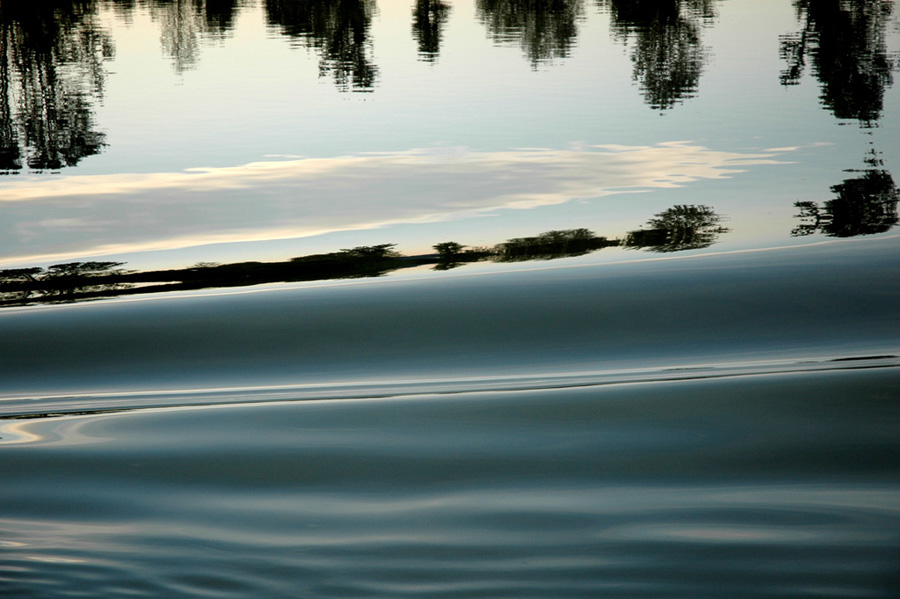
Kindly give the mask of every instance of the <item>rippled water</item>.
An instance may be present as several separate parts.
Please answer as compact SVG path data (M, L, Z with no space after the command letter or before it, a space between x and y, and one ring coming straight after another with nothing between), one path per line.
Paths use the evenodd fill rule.
M180 1L62 1L0 3L0 596L5 597L896 597L900 582L900 249L897 188L900 25L895 2L789 0L549 0L545 2L350 0Z
M897 365L884 369L626 384L532 391L415 394L394 398L295 402L166 409L17 421L2 430L26 444L3 449L2 580L10 596L411 596L524 597L613 595L625 597L810 596L893 596L898 580Z
M300 285L239 292L14 309L0 315L6 338L0 370L10 390L0 402L3 491L0 495L0 580L11 596L415 596L524 597L613 595L623 597L894 596L900 552L900 487L898 481L900 366L896 353L896 260L874 260L888 240L861 243L849 263L843 248L774 251L763 268L755 255L725 255L618 265L586 265L500 273ZM856 300L869 308L847 314L846 306Z

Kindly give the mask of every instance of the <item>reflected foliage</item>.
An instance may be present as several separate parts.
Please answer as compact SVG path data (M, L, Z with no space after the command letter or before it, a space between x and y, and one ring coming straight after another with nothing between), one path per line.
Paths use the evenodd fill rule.
M237 0L155 0L148 5L152 19L160 25L160 39L163 50L170 58L176 72L181 73L195 67L199 58L201 40L210 37L222 37L232 29L237 7Z
M438 56L441 42L442 32L451 9L449 5L439 0L417 0L413 13L413 21L412 28L413 34L418 43L418 51L420 59L427 62L435 62Z
M898 223L898 204L900 193L890 173L884 169L882 163L874 155L867 160L870 168L863 170L860 176L845 180L840 184L832 186L830 190L838 196L826 201L820 206L818 202L804 201L794 203L799 212L796 216L801 222L792 231L792 236L804 236L818 232L835 237L848 237L881 233L888 231Z
M206 26L207 30L215 34L223 36L233 28L237 5L236 0L205 0L202 11L205 18Z
M226 264L200 263L185 269L137 272L120 269L121 262L75 262L55 265L47 268L21 268L0 270L0 305L67 302L114 296L216 287L246 286L266 283L380 276L394 269L419 264L415 260L403 257L393 250L393 243L374 246L363 246L331 253L299 257L285 262L246 262Z
M468 248L456 242L445 242L434 245L437 255L404 256L395 251L393 243L343 249L337 252L297 257L285 262L198 263L186 269L138 272L121 270L119 262L75 262L55 265L47 268L19 268L0 271L0 305L77 301L113 296L217 287L247 286L267 283L374 277L403 268L431 265L437 270L446 270L467 263L489 260L501 262L558 258L581 255L605 247L619 245L619 241L596 236L586 229L546 232L534 237L512 239L491 248Z
M890 58L886 49L885 32L893 6L892 2L875 2L867 0L795 0L794 4L801 24L801 31L781 37L780 53L787 66L780 76L783 85L798 85L808 60L812 62L812 73L819 80L821 87L820 101L838 118L858 120L864 126L872 126L881 116L885 88L892 84L892 72L896 67L896 61Z
M608 247L622 246L667 252L706 247L715 242L719 234L728 231L719 225L722 218L707 206L677 206L656 215L648 223L651 229L629 232L624 241L598 236L586 228L548 231L535 236L514 238L490 247L468 247L452 240L432 245L436 253L416 256L404 256L395 250L395 244L361 246L329 253L300 256L281 262L245 262L225 264L201 262L184 269L138 272L121 269L121 262L74 262L54 265L45 269L38 267L0 270L0 306L26 305L32 303L72 302L115 296L208 288L245 286L272 283L372 277L377 277L399 269L431 265L434 270L447 270L475 262L515 262L531 260L547 260L581 256Z
M599 0L601 5L608 9L614 34L625 42L632 42L633 80L638 83L647 103L656 110L669 109L685 99L696 95L707 52L701 41L701 29L704 23L714 19L715 0Z
M378 70L372 59L372 46L369 34L372 16L376 6L374 0L265 0L265 10L269 24L279 29L281 33L297 40L304 46L318 53L320 76L332 76L338 88L342 91L372 92L376 82Z
M438 253L438 264L434 266L434 270L448 270L456 267L462 264L465 260L463 253L465 246L456 242L444 242L432 246Z
M499 44L519 44L534 66L545 61L568 56L577 34L577 22L583 10L583 0L477 0L476 8L478 18L485 24L492 39Z
M629 232L626 237L624 245L629 248L640 248L655 252L671 252L707 248L716 242L720 234L730 231L721 225L723 219L708 206L700 205L678 205L660 213L646 223L648 228Z
M306 256L294 258L289 263L294 269L294 274L302 273L313 278L353 278L379 276L397 268L396 260L403 258L399 253L394 250L395 244L381 244L373 246L360 246L331 253ZM228 269L230 265L218 268Z
M49 0L38 2L12 0L0 3L0 173L17 172L25 166L37 170L53 170L76 165L82 158L99 153L103 147L105 136L95 127L92 103L102 96L105 79L103 62L114 54L110 35L101 28L96 17L97 4L91 0Z
M577 229L549 231L534 237L514 238L496 246L495 253L500 261L516 261L540 259L545 260L563 257L583 255L595 250L612 245L618 245L618 242L610 242L604 237L596 237L592 231L582 228Z
M38 267L0 270L0 298L6 302L21 303L36 299L47 301L70 301L88 294L107 294L130 288L127 283L110 280L110 277L126 275L127 271L117 268L125 264L121 262L71 262L49 266L46 270Z
M618 246L622 242L597 236L590 230L583 228L575 229L550 231L531 237L513 238L492 247L470 248L455 242L445 242L433 246L438 252L439 263L433 268L437 270L446 270L467 263L489 260L496 262L514 262L534 260L548 260L581 256L605 247Z

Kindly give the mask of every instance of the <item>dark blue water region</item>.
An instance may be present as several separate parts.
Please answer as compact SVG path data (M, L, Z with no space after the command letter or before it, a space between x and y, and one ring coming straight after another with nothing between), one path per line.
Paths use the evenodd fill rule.
M0 421L0 596L17 598L110 597L325 598L368 597L527 598L572 597L710 598L897 597L900 552L900 368L880 368L522 391L423 395L372 400L333 400L142 409L118 413Z
M307 385L358 385L364 389L382 382L448 381L450 387L467 379L526 376L606 373L646 368L686 368L779 360L796 361L900 354L900 237L831 241L802 247L698 256L634 254L634 262L587 264L562 259L525 270L462 269L427 277L400 277L261 287L218 294L188 294L9 309L0 312L0 414L13 414L46 395L121 393Z

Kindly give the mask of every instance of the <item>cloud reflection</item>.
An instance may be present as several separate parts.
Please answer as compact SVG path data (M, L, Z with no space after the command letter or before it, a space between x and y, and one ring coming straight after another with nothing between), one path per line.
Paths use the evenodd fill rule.
M192 247L206 244L298 238L337 231L373 228L398 223L435 222L481 215L502 209L530 209L616 193L676 187L702 179L723 179L752 165L776 163L773 153L746 154L715 151L683 141L650 146L595 146L573 149L526 149L498 152L478 152L461 149L423 150L352 155L330 158L302 158L262 161L231 167L190 169L183 172L70 176L13 181L4 190L0 199L10 217L0 223L2 263Z

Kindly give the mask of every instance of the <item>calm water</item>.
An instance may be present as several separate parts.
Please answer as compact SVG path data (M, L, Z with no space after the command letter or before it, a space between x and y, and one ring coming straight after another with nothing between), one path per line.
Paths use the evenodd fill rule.
M900 581L900 191L892 175L900 166L900 10L893 1L737 0L192 0L1 1L0 9L0 574L2 597L897 597Z

